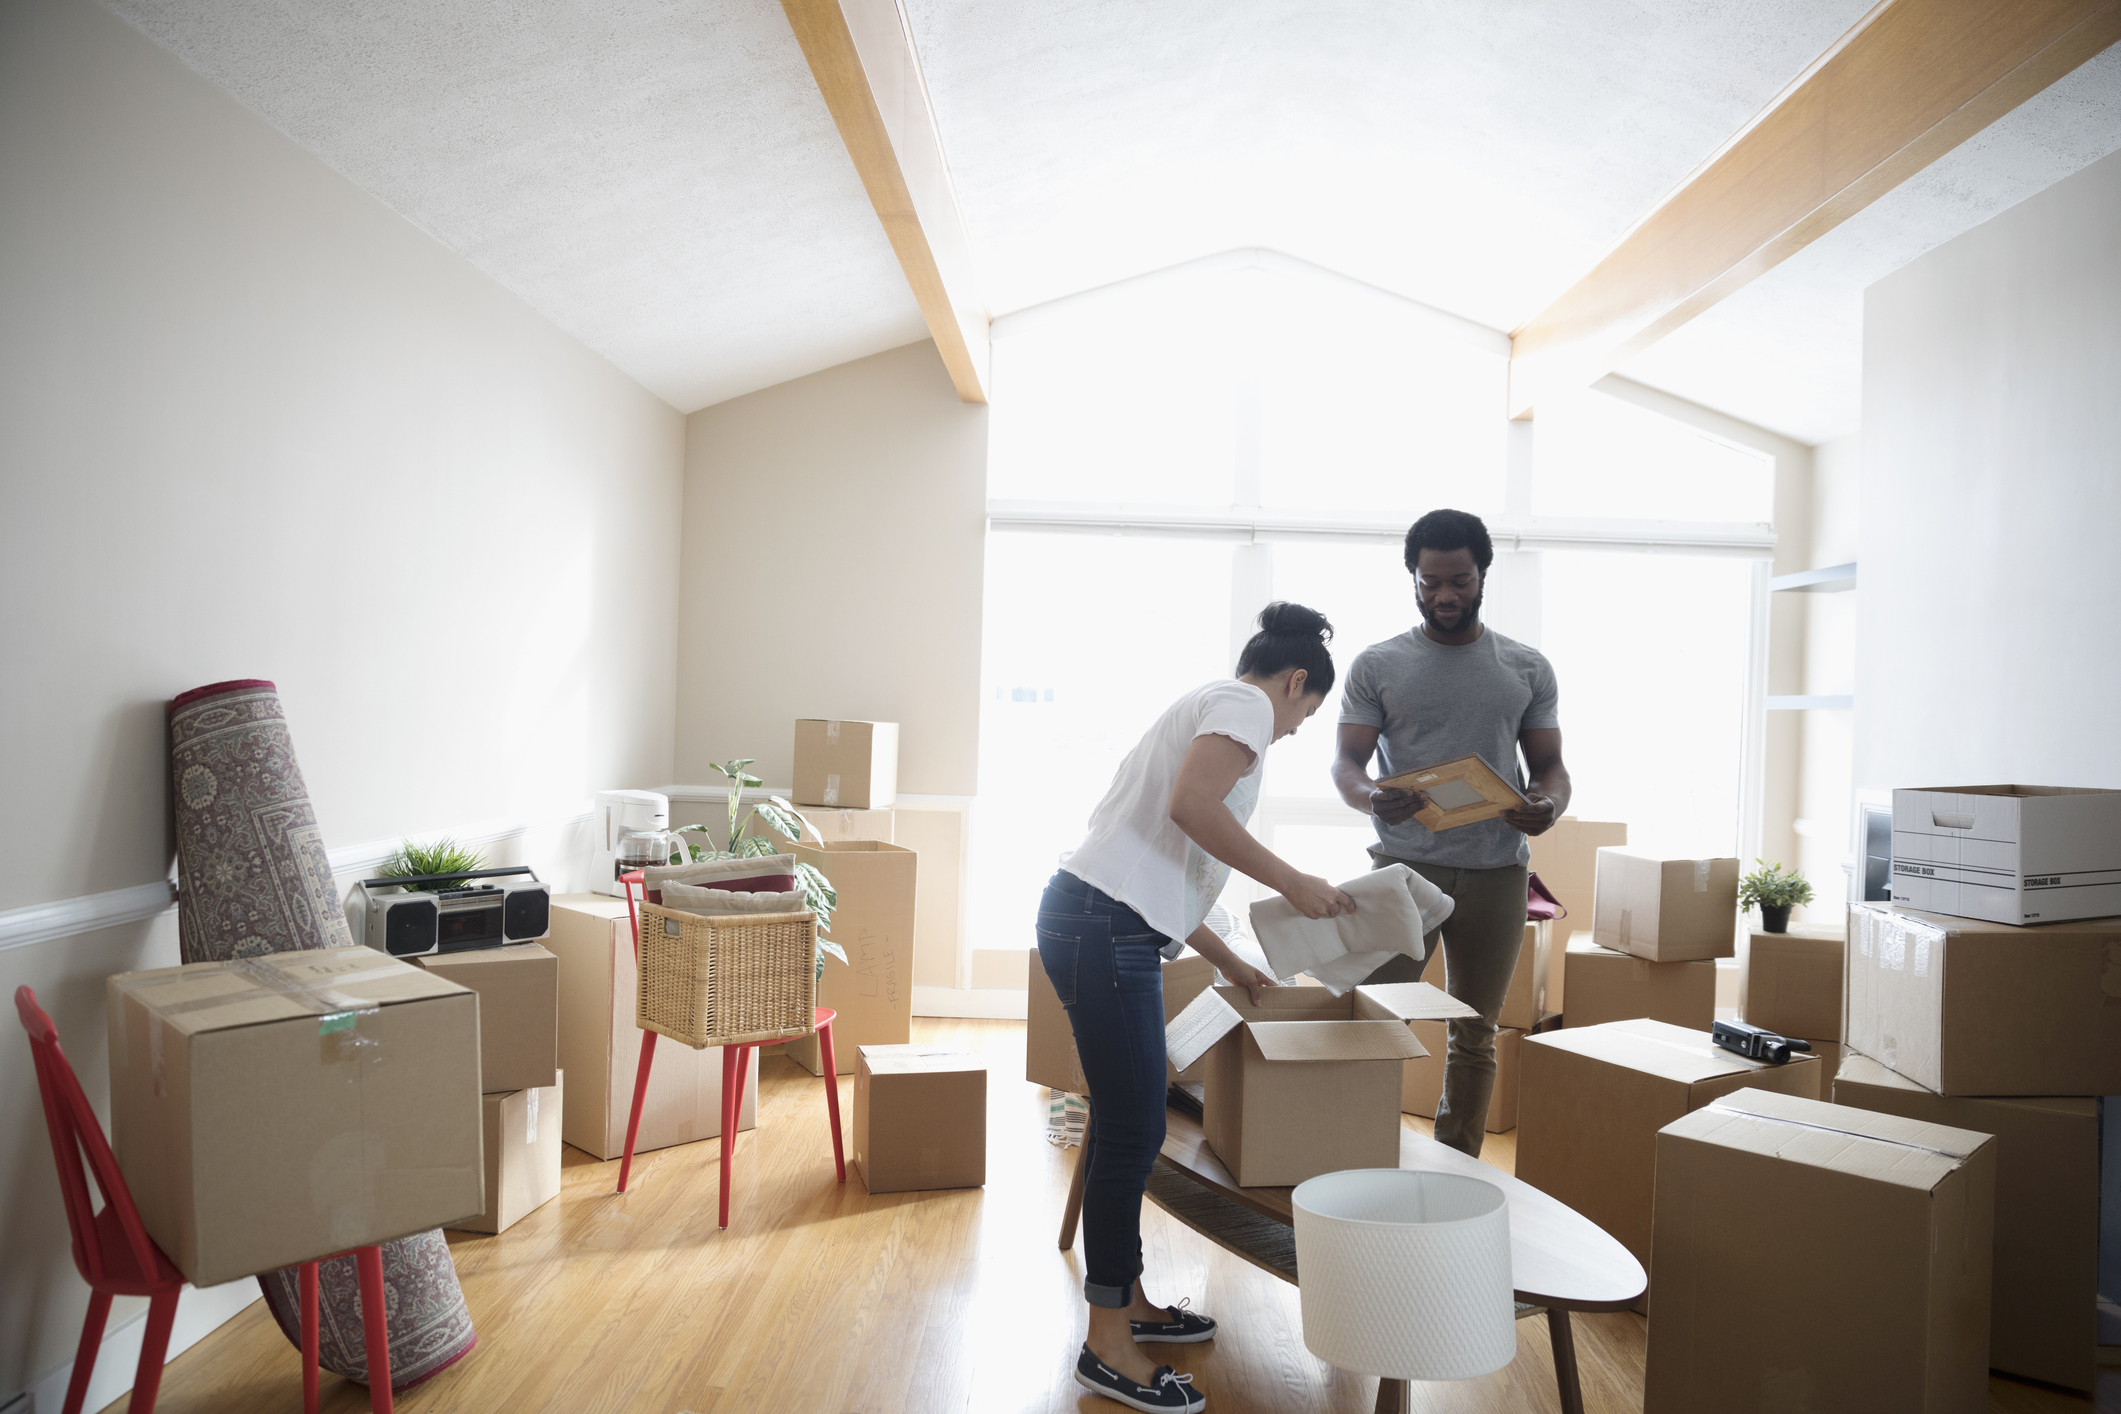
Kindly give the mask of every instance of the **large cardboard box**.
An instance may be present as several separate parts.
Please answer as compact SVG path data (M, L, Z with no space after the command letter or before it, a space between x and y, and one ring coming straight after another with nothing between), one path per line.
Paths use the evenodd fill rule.
M2097 1322L2100 1155L2098 1101L2091 1098L1955 1098L1936 1095L1866 1056L1849 1053L1831 1084L1833 1103L1997 1137L1993 1288L1988 1362L1991 1368L2085 1391L2093 1390L2098 1354Z
M1850 1047L1943 1095L2121 1095L2121 918L2023 927L1916 913L1872 904L1852 904L1845 961L1846 1041Z
M1515 969L1498 1018L1499 1026L1530 1031L1552 1009L1547 1002L1551 969L1552 922L1527 921Z
M1034 949L1028 962L1026 1080L1033 1084L1080 1095L1089 1093L1076 1050L1071 1023ZM1215 982L1219 974L1209 961L1190 951L1173 961L1164 964L1162 972L1164 1014L1167 1027L1191 1001ZM1181 1073L1167 1061L1166 1083L1201 1084L1204 1072L1199 1061Z
M1567 1204L1608 1232L1648 1267L1657 1133L1669 1122L1748 1085L1798 1096L1817 1094L1819 1061L1807 1057L1776 1068L1715 1047L1709 1033L1639 1018L1528 1036L1522 1043L1516 1176Z
M1990 1310L1990 1242L1996 1202L1997 1146L1987 1134L1743 1088L1664 1127L1657 1137L1651 1319L1645 1377L1644 1414L1783 1414L1802 1409L1865 1411L1870 1414L1984 1414L1989 1407L1986 1352Z
M643 1032L636 1026L638 973L626 901L599 893L557 896L553 901L552 932L543 944L557 957L559 974L559 1047L561 1066L570 1078L562 1098L563 1141L601 1160L622 1155ZM665 1040L657 1044L635 1153L720 1136L722 1048L695 1049ZM753 1067L741 1102L739 1131L755 1126L757 1069Z
M1433 1119L1441 1100L1448 1039L1448 1023L1442 1020L1409 1020L1408 1027L1429 1055L1404 1061L1401 1100L1401 1112ZM1496 1037L1497 1075L1484 1127L1488 1133L1504 1133L1517 1127L1521 1045L1525 1034L1521 1029L1499 1028Z
M899 732L897 723L801 719L795 723L793 803L861 810L888 808L896 802Z
M193 1285L208 1286L456 1222L483 1205L476 995L370 948L350 946L117 974L106 985L113 1149L148 1233Z
M1403 1060L1426 1054L1405 1023L1416 1016L1398 1003L1399 995L1436 992L1420 983L1388 987L1358 987L1337 998L1321 986L1267 988L1256 1007L1243 987L1215 986L1204 991L1167 1027L1167 1052L1174 1067L1205 1062L1203 1127L1208 1141L1240 1186L1292 1185L1319 1174L1350 1168L1398 1167Z
M2013 925L2121 916L2121 791L2015 785L1978 785L1893 791L1891 904L1905 908Z
M1594 1026L1614 1021L1646 1018L1701 1031L1709 1030L1714 1018L1716 982L1715 961L1654 962L1595 945L1589 933L1578 933L1569 943L1566 956L1570 1002L1564 1021L1571 1028Z
M546 947L533 943L420 958L418 966L478 993L482 1092L509 1092L554 1086L558 1067L557 1010L558 960Z
M951 1047L908 1044L858 1047L852 1123L852 1159L870 1193L982 1186L986 1178L986 1063L980 1054Z
M912 850L879 840L855 839L794 846L796 858L821 870L836 891L838 900L828 937L848 954L846 963L827 954L818 987L819 1005L834 1009L835 1063L840 1074L854 1074L859 1046L910 1043L918 856ZM822 1051L814 1037L785 1045L785 1053L814 1074L822 1074Z
M1596 895L1594 905L1594 941L1601 946L1654 961L1668 962L1734 956L1739 868L1736 858L1661 859L1610 846L1598 851Z
M492 1234L502 1232L560 1194L564 1075L559 1075L551 1086L483 1095L482 1100L485 1167L484 1207L481 1214L449 1224L454 1230Z
M1789 932L1780 934L1751 929L1747 954L1739 974L1739 1008L1742 1019L1787 1037L1838 1039L1842 1030L1845 926L1792 924Z
M1550 1011L1566 1011L1563 948L1570 933L1580 930L1588 932L1592 926L1597 849L1610 846L1618 847L1627 845L1627 826L1623 823L1586 821L1564 815L1542 834L1529 838L1530 866L1566 910L1566 917L1556 923L1546 1004Z

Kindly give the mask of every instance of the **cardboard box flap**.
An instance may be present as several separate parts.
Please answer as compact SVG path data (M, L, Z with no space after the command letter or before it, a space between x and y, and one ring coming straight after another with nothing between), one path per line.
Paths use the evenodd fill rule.
M1168 1062L1179 1071L1187 1070L1221 1039L1245 1020L1221 994L1221 988L1211 987L1204 990L1167 1025L1166 1044Z
M1368 985L1356 990L1356 1011L1358 1015L1379 1018L1386 1015L1403 1020L1443 1020L1478 1017L1478 1011L1431 984L1415 982L1411 983ZM1363 1005L1364 999L1376 1006L1374 1013Z
M857 1049L873 1074L925 1074L986 1070L984 1055L956 1047L914 1043L898 1044L862 1045Z
M1688 1085L1744 1071L1757 1072L1770 1068L1766 1062L1754 1061L1715 1046L1709 1033L1647 1019L1631 1019L1583 1028L1566 1028L1527 1039ZM1807 1063L1799 1059L1789 1064Z
M1661 1132L1925 1192L1960 1168L1981 1146L1994 1142L1991 1136L1897 1116L1744 1088L1666 1126Z
M1430 1054L1399 1020L1364 1020L1360 1021L1295 1021L1250 1023L1249 1032L1266 1060L1300 1062L1423 1058Z
M423 969L431 972L467 968L477 968L491 964L510 964L533 960L554 958L553 954L538 943L522 943L499 947L483 948L454 953L436 954L420 959Z
M298 1018L307 1015L324 1017L467 992L468 988L361 945L124 973L108 979L111 990L122 997L138 999L161 1024L190 1035Z

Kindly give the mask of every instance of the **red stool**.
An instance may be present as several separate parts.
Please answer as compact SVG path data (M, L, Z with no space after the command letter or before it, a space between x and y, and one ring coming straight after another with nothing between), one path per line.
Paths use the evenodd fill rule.
M725 1045L722 1051L720 1187L719 1227L727 1229L732 1164L743 1089L748 1082L751 1051L762 1045L781 1045L783 1040ZM814 1008L814 1021L820 1044L831 1134L838 1182L846 1180L832 1025L837 1013L829 1008ZM627 1192L633 1154L658 1033L644 1028L618 1187L620 1193ZM645 883L644 872L635 871L619 877L627 897L637 962L639 957L639 918L631 886Z
M174 1316L185 1279L147 1234L100 1126L59 1043L56 1028L26 985L15 992L18 1016L28 1036L72 1238L76 1268L93 1292L62 1413L80 1414L114 1295L143 1296L151 1299L143 1344L128 1408L130 1414L151 1414L158 1392ZM381 1414L390 1414L392 1403L380 1246L353 1248L358 1266L372 1405ZM318 1397L318 1282L316 1261L299 1266L303 1309L304 1409L315 1414ZM94 1210L82 1168L84 1159L106 1203L100 1214Z

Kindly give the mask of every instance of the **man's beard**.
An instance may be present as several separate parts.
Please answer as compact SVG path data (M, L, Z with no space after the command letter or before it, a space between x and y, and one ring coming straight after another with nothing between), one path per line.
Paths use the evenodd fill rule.
M1425 624L1439 632L1448 633L1463 632L1477 624L1484 597L1484 585L1469 603L1462 605L1462 612L1457 624L1448 627L1438 621L1429 604L1423 597L1417 594L1417 606Z

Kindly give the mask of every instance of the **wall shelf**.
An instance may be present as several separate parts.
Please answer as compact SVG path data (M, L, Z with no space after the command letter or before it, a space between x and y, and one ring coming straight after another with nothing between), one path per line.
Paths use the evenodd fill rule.
M1771 695L1766 698L1766 709L1770 711L1834 710L1853 710L1853 695Z
M1849 563L1779 576L1769 579L1770 592L1830 593L1854 590L1857 580L1857 563Z

